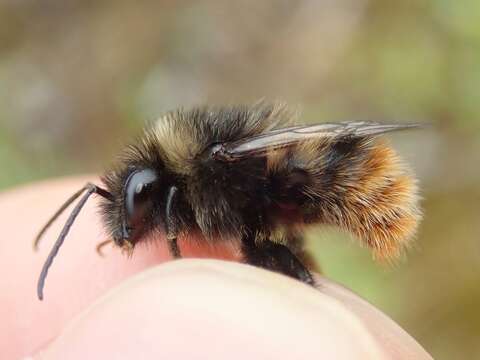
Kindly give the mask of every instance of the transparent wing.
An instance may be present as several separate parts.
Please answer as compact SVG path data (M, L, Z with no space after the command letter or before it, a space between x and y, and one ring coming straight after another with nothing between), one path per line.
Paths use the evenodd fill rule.
M274 130L266 133L232 142L220 144L215 147L212 154L215 159L219 161L228 162L237 161L253 157L264 156L267 152L290 147L302 141L315 138L342 137L357 137L374 136L390 132L420 127L422 125L416 124L383 124L364 122L349 122L347 123L328 123L306 126L297 126Z

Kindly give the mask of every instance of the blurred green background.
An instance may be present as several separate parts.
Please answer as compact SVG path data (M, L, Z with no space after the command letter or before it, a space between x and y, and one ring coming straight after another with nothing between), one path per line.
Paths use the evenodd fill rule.
M366 119L385 121L419 121L434 124L428 130L394 135L392 141L420 176L425 216L418 237L417 245L409 254L408 259L391 268L375 264L367 251L334 230L315 229L308 233L309 244L327 275L353 289L384 311L408 331L437 359L480 359L480 185L480 0L426 0L387 1L383 0L223 1L146 1L0 0L0 189L54 176L90 172L101 172L124 143L141 129L142 124L177 106L210 103L250 103L260 98L283 100L302 109L302 122Z

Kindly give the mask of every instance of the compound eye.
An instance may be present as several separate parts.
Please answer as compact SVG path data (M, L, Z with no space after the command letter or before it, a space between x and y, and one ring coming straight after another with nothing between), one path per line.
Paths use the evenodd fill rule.
M131 227L133 227L135 223L144 218L146 212L150 209L152 202L152 194L158 179L157 173L150 169L145 169L134 172L130 175L125 186L125 198L127 223Z

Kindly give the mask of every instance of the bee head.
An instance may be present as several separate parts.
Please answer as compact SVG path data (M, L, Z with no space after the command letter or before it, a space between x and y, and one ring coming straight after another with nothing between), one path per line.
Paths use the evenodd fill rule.
M141 147L135 146L129 147L119 160L117 167L105 175L102 180L113 197L113 201L103 201L101 205L104 220L111 237L117 246L125 248L131 248L147 234L157 227L164 217L165 200L167 189L168 191L166 172L158 150L154 143L145 143Z

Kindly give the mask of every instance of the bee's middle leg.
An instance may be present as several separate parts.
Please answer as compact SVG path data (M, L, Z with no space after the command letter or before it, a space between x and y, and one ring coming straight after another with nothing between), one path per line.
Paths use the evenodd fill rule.
M295 278L303 282L313 286L315 282L310 272L307 268L292 252L288 247L282 244L276 243L268 239L263 239L257 243L253 235L245 235L242 239L242 252L246 263L284 274L285 275Z

